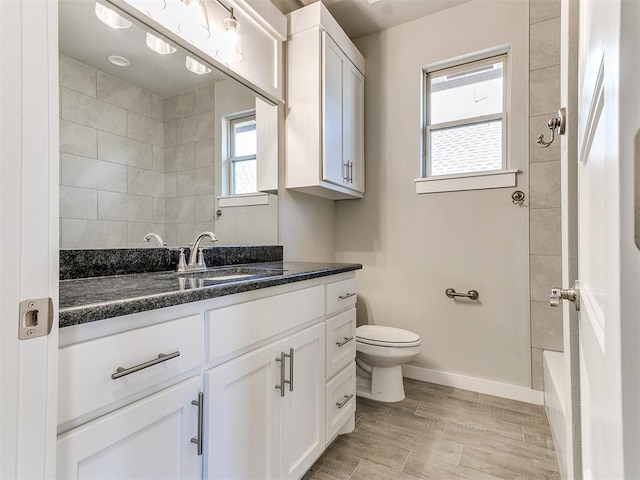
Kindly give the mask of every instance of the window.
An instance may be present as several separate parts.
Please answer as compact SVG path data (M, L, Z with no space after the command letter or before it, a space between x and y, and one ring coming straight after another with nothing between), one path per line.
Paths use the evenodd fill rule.
M230 164L230 183L232 195L254 193L257 191L257 163L256 159L257 151L256 120L255 114L233 119L230 122L229 148Z
M442 69L428 70L424 73L425 89L424 122L424 149L422 171L423 178L416 181L444 180L510 173L515 183L515 173L507 170L507 92L507 55L503 54ZM498 179L498 185L493 185L485 180L478 182L466 182L467 187L451 188L452 182L446 187L422 186L417 189L420 193L506 186L503 179Z

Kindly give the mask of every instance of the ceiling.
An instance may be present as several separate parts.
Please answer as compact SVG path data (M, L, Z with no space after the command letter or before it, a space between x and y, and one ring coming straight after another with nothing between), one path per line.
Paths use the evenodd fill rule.
M348 35L352 39L387 29L436 12L470 1L471 0L323 0L323 2ZM283 13L287 13L312 3L317 0L271 0Z

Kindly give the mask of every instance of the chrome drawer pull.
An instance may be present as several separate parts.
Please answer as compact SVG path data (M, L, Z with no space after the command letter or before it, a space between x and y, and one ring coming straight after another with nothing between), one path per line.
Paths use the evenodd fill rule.
M336 342L337 346L340 347L344 346L344 345L353 340L354 337L352 336L348 337L344 337L344 340L341 342Z
M191 439L191 443L197 444L197 455L203 455L203 439L204 417L204 392L199 392L198 396L198 400L192 400L191 404L198 407L198 415L197 436L192 438Z
M280 390L280 396L283 397L285 396L285 389L284 384L289 382L285 379L285 353L281 351L280 357L275 359L278 362L280 362L280 383L277 385L275 385L275 388Z
M353 394L349 394L351 395L346 395L344 396L344 400L341 402L336 402L336 405L338 409L340 409L344 407L349 401L353 396Z
M289 380L285 380L284 383L288 383L289 385L289 389L292 393L294 389L293 383L294 377L294 349L290 347L290 353L288 354L284 354L284 357L289 358L290 362L289 375Z
M118 367L115 372L110 376L114 380L133 373L169 360L180 356L180 351L176 351L168 354L159 353L157 358L140 364L132 367L127 368L123 367Z
M357 294L354 292L350 292L343 295L339 295L338 297L341 301L342 300L355 296Z

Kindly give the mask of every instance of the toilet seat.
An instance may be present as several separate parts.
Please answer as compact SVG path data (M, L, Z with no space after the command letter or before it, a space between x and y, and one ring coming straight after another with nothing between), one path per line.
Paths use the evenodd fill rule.
M356 328L356 341L365 344L384 347L393 347L398 348L419 346L421 342L420 336L413 332L393 327L373 325L363 325Z

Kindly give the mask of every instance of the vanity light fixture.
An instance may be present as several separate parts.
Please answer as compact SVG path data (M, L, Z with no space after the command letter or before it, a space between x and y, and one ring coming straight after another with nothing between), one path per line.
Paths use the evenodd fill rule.
M144 5L148 14L152 14L156 12L159 12L165 9L167 5L165 0L144 0Z
M195 60L189 56L186 56L185 65L187 69L193 73L200 75L204 75L210 73L212 70L205 65Z
M240 25L234 15L234 9L227 6L219 0L215 1L230 14L223 21L223 26L219 41L219 45L216 51L216 55L223 63L238 63L242 61L244 57L239 32Z
M127 58L120 56L116 55L112 55L107 57L107 60L112 64L119 67L126 67L130 66L130 62Z
M99 20L110 27L114 29L124 29L128 28L132 26L132 22L126 19L111 9L96 1L95 8L95 14Z
M168 43L155 36L150 33L146 33L146 45L152 50L162 55L167 55L175 53L177 49Z
M210 32L205 2L202 0L181 0L183 4L186 8L182 9L181 19L178 25L178 30L190 41L195 44L210 37Z

